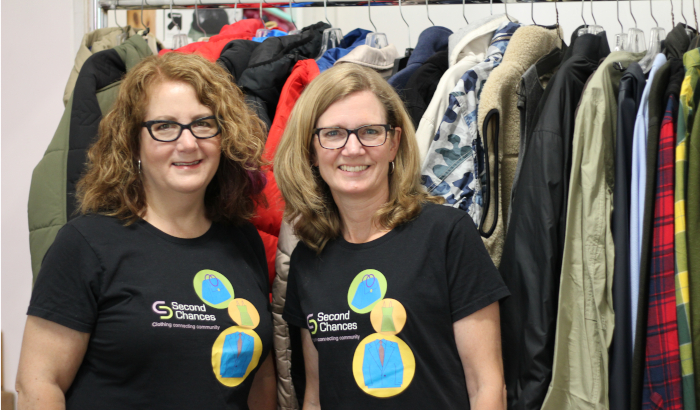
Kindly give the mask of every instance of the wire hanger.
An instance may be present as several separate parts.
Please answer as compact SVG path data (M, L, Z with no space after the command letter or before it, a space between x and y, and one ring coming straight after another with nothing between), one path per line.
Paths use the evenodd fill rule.
M469 24L469 23L466 17L465 10L465 0L462 0L462 6L463 17L466 23Z
M368 0L368 15L370 22L374 29L374 32L367 34L365 41L365 45L367 45L373 48L381 49L382 48L388 46L388 40L386 34L378 32L375 25L372 20L371 15L371 0Z
M694 18L696 25L695 27L697 31L700 27L698 24L697 14L696 9L695 2L694 0L692 1L693 7Z
M621 30L619 34L616 34L615 46L614 51L620 51L625 50L625 46L627 42L627 34L624 33L624 28L622 23L620 19L619 6L619 0L616 0L616 4L617 20L620 25Z
M650 8L650 14L656 25L657 26L650 29L650 40L649 47L645 56L639 62L639 64L642 68L645 74L650 71L654 60L657 54L659 54L662 50L662 43L666 36L665 30L658 26L658 22L653 14L652 4L651 0L649 0Z
M503 0L503 2L505 10L505 14L509 21L512 22L514 22L513 21L509 15L508 13L507 6L508 1L507 0ZM427 0L426 0L426 4L427 2Z
M429 13L428 0L425 0L426 10L426 14L429 21L431 22L432 26L435 26L435 24L431 19Z
M146 26L146 25L143 19L144 4L145 0L142 0L141 2L140 21L141 25L147 28L142 33L143 36L149 35L150 27Z
M292 0L289 0L289 13L291 21L294 27L294 30L292 30L287 34L291 35L298 34L302 31L298 29L293 17Z
M692 38L695 34L688 24L687 18L685 17L684 13L683 4L683 0L680 1L681 7L681 15L684 21L685 25L685 31L689 38L693 39Z
M402 12L402 2L403 1L399 0L399 11L402 19L406 25L407 29L408 39L408 47L406 51L411 50L412 52L411 44L410 27L404 16Z
M328 23L331 27L324 30L322 38L322 44L320 52L316 59L317 60L323 56L327 50L338 47L340 43L343 38L342 32L340 28L334 28L327 15L327 0L324 0L324 12L325 18Z
M395 59L394 64L391 75L394 75L406 67L409 59L414 49L411 48L410 27L408 23L403 15L401 5L402 7L402 0L399 0L399 9L401 17L406 25L408 33L408 47L406 48L404 56Z
M181 34L182 17L180 13L175 13L173 10L173 6L174 0L170 0L170 14L171 22L168 26L168 29L171 29L176 26L177 28L177 33L173 37L173 49L177 49L184 46L188 44L188 38L186 34ZM179 19L176 23L176 21L179 17Z
M588 25L586 27L579 29L578 34L579 36L585 34L596 34L605 30L602 26L598 25L593 12L593 1L591 0L590 3L590 7L591 15L593 19L594 23L593 25ZM583 13L584 9L583 6L586 0L583 0L582 3L581 15L583 19ZM584 20L584 24L586 24L585 19Z
M537 24L534 19L534 0L532 0L530 1L531 5L531 18L533 25L537 25Z
M632 0L629 0L629 6L630 14L634 22L635 27L628 30L627 42L624 47L624 50L634 53L637 53L646 51L646 43L643 31L637 28L637 21L632 11Z
M204 34L204 37L208 37L208 36L205 30L201 27L198 10L197 3L197 1L196 0L194 4L195 16L195 20L200 31L201 32Z
M127 30L119 24L117 16L117 9L119 5L119 1L117 0L116 5L112 5L111 8L114 12L115 22L119 29L121 29L121 33L117 36L115 42L116 40L117 45L123 44L126 40L128 36L127 31L126 33Z
M255 35L255 37L267 37L271 32L271 30L265 27L266 28L257 29ZM263 19L263 13L262 2L259 2L259 18L263 25L265 25L265 23ZM264 0L265 4L267 4L268 3Z

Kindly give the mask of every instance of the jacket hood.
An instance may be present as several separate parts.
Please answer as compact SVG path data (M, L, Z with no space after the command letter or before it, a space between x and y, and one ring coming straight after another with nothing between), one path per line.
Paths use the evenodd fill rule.
M385 78L391 75L391 69L393 68L395 59L398 58L398 52L394 44L390 44L380 49L374 48L367 45L358 46L345 56L338 60L335 64L346 63L353 63L374 69L380 73Z
M466 56L471 54L482 53L487 50L491 41L493 32L497 30L501 23L508 21L506 14L497 14L483 18L472 23L454 33L449 38L448 43L449 58L448 62L449 66L453 66L460 60ZM518 22L514 18L512 22Z
M364 45L366 37L370 32L369 30L359 29L360 28L353 30L344 36L339 46L325 51L321 57L317 59L317 63L321 71L324 71L334 65L336 61L348 54L355 48L361 45Z
M234 76L234 80L237 82L244 70L248 67L250 59L254 51L261 43L249 40L232 40L224 47L220 56L217 62L222 65Z
M665 42L666 49L665 53L668 59L675 58L682 59L683 55L688 49L690 45L690 39L685 31L687 26L682 23L678 23L667 36Z
M406 65L415 64L422 64L435 53L447 49L449 41L449 37L453 34L452 30L441 26L431 26L423 31L419 37L416 45Z
M560 29L555 27L545 27L534 25L526 25L517 29L509 43L506 51L504 55L502 65L506 66L511 64L517 66L522 73L536 63L541 57L546 56L549 52L555 48L560 48L562 45Z

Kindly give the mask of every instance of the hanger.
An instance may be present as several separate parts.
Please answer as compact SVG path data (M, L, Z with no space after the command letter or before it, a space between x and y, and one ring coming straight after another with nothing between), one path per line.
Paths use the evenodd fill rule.
M509 21L512 22L514 22L513 21L509 15L507 9L507 0L503 0L503 2L505 10L505 14ZM427 0L426 0L426 4L427 2Z
M531 18L533 25L537 25L537 24L534 19L534 0L532 0L530 1L531 5Z
M584 34L596 34L604 31L603 27L598 25L593 12L593 1L591 0L590 3L591 16L592 16L595 25L587 25L587 24L584 18L584 22L587 26L578 30L578 35L580 36ZM585 0L582 1L581 15L583 20L583 15Z
M651 16L657 26L650 29L650 40L649 47L646 54L639 63L642 68L644 73L648 73L651 69L654 58L655 59L656 55L662 52L663 42L666 36L665 30L658 26L658 22L653 14L653 12L651 0L649 0Z
M126 40L128 35L125 28L120 25L118 21L116 10L117 9L119 5L119 1L117 0L116 5L111 5L111 9L115 11L114 16L116 25L120 28L122 32L118 35L117 36L115 40L117 44L118 45L123 44Z
M426 10L426 14L429 21L431 22L432 26L435 26L434 22L431 19L429 13L428 0L425 0Z
M144 4L145 0L142 0L141 2L141 6L140 21L142 26L145 26L145 23L143 19ZM147 36L150 30L150 27L146 26L146 28L142 33L143 37Z
M367 34L365 41L365 45L367 45L373 48L381 49L382 48L388 46L388 40L386 34L378 32L375 25L372 20L371 15L371 0L368 0L368 15L370 22L374 28L374 32Z
M635 24L635 27L628 30L627 42L624 47L624 50L635 53L644 52L646 49L646 44L644 35L643 31L637 28L637 23L636 19L633 14L632 9L632 0L629 0L629 8L631 16Z
M256 29L255 37L266 37L270 34L271 30L266 28ZM261 22L265 25L265 23L263 19L263 15L262 2L259 2L259 17ZM266 5L268 3L264 0L265 2Z
M463 17L467 25L469 24L469 23L466 17L465 12L465 0L462 0L462 5Z
M680 1L681 5L681 15L684 21L685 25L685 31L689 38L693 38L695 34L694 30L691 29L684 14L683 4L683 0Z
M293 17L292 6L292 0L289 0L289 11L290 19L294 27L294 30L292 30L287 34L292 35L301 33L301 30L298 29L295 22Z
M623 25L620 20L619 9L619 0L616 0L617 16L617 20L620 25L621 30L619 34L616 35L615 46L614 51L620 51L625 50L625 46L627 42L627 34L624 33L624 29Z
M696 25L696 27L695 25L696 30L700 30L700 26L698 24L697 14L696 9L695 2L694 0L692 1L693 7L694 17Z
M195 20L199 29L204 35L204 37L208 37L206 32L201 26L199 19L199 17L197 5L197 1L196 0L194 4L195 16Z
M402 13L401 4L402 6L402 0L399 0L399 9L401 17L406 25L408 34L408 47L405 51L405 56L395 59L393 69L392 67L392 72L391 77L397 73L401 70L405 68L414 48L411 48L410 27Z
M341 29L332 27L324 30L322 38L322 46L319 54L316 59L317 60L323 56L327 50L338 47L343 37ZM324 0L324 12L325 18L328 24L332 26L332 24L328 18L327 13L327 0Z
M174 0L170 0L170 14L168 15L171 19L171 21L167 27L170 31L173 27L177 27L177 33L173 37L173 49L177 49L182 47L188 44L188 38L186 34L181 34L182 19L182 15L179 13L173 13L173 6Z

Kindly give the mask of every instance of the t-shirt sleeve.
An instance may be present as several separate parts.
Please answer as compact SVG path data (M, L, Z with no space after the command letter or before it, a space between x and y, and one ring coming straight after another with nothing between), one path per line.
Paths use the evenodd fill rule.
M301 308L299 292L299 276L298 271L299 265L298 261L302 246L297 246L291 257L288 278L286 300L283 313L283 319L289 323L298 327L303 328L307 327L305 318Z
M452 319L455 322L505 297L510 294L484 246L475 226L471 218L465 215L456 222L448 237L446 256L446 267Z
M92 331L98 315L99 285L102 269L100 261L92 248L80 232L74 227L66 224L58 233L53 243L45 255L33 289L27 314L48 320L78 331L88 333Z

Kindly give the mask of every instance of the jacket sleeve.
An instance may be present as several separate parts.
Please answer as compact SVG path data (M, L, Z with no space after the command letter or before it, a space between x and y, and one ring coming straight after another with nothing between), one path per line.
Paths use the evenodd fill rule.
M291 255L298 242L298 238L293 234L291 226L283 222L280 228L276 262L275 261L276 274L272 288L272 302L274 333L274 345L278 376L278 409L283 410L296 410L300 408L295 391L291 374L291 344L288 324L283 320L282 316L286 299L287 283Z

